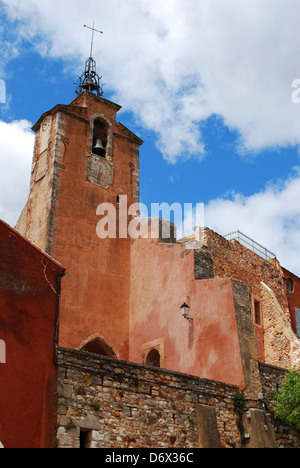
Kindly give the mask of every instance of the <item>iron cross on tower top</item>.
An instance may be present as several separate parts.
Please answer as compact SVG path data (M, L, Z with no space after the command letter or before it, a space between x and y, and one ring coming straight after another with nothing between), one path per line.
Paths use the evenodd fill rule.
M95 29L95 23L93 23L93 27L92 28L86 25L84 25L84 27L89 29L92 30L91 48L90 57L92 57L93 51L94 36L94 32L99 32L97 33L103 34L103 31L98 31L100 30Z
M94 33L97 32L103 35L103 31L98 31L100 30L95 29L95 23L92 28L86 25L84 27L92 30L91 49L89 58L86 62L85 67L85 71L79 78L77 85L76 94L79 95L84 91L88 91L92 93L96 93L98 97L103 97L103 86L101 81L102 77L99 76L96 71L96 63L92 56L93 55Z

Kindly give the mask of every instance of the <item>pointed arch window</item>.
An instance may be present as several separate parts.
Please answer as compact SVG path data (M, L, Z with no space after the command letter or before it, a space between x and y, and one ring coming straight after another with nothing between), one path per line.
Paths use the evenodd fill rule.
M82 343L79 348L82 351L94 354L112 358L117 358L117 356L114 350L113 349L102 337L98 336L93 336Z
M161 368L161 357L159 351L156 349L152 349L147 355L145 364L150 366L157 367Z

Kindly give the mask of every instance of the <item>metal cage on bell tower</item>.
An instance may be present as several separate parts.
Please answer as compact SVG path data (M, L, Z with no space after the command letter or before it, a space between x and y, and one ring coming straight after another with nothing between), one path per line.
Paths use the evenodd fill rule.
M84 91L88 91L92 93L96 93L98 97L103 97L103 92L102 77L99 76L96 71L96 61L91 57L85 62L85 72L79 77L77 85L76 94L79 95Z

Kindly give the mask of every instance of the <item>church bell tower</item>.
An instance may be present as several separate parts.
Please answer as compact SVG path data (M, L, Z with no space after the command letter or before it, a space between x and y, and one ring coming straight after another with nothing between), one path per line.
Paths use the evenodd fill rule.
M117 114L121 107L103 97L101 78L97 75L95 62L91 56L86 63L84 72L79 79L75 98L69 105L58 105L43 114L33 128L36 135L32 167L29 199L19 219L16 229L33 243L62 264L67 269L67 275L64 279L60 305L60 322L59 345L67 348L82 349L128 360L129 311L130 301L130 238L111 238L101 239L97 236L96 228L98 223L97 208L102 202L114 205L118 216L120 195L128 196L128 205L139 202L139 148L143 142L121 123L117 122Z

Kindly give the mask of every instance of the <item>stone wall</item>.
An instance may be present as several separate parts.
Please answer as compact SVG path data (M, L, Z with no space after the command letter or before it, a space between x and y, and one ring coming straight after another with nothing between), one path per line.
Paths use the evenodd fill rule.
M238 391L236 387L160 369L156 370L149 366L140 365L75 351L59 349L58 355L59 365L58 408L58 448L78 448L84 435L86 443L89 447L106 448L190 448L211 445L219 447L240 446L240 437L234 412L234 397ZM208 423L202 419L208 414L214 423L203 432L199 431Z
M57 447L62 448L162 448L224 448L253 446L253 442L245 440L241 424L241 416L236 409L237 396L241 396L237 387L188 375L80 352L59 348L58 353L58 395ZM254 422L255 411L264 419L261 401L243 400L243 413L251 408ZM296 446L298 442L294 433L289 433L289 444ZM264 384L269 385L266 378ZM265 432L264 425L261 430Z
M266 285L262 282L263 314L263 322L266 362L281 368L289 368L296 371L300 369L300 340L293 331L290 321L288 321L273 291Z
M219 278L228 277L242 281L249 288L252 304L252 310L259 360L268 364L295 370L300 370L300 341L293 331L286 286L281 268L276 259L266 260L250 250L235 240L229 241L206 227L202 233L202 239L206 256L208 248L213 260L213 266L214 276ZM261 305L261 319L259 324L255 321L254 301L258 301Z
M285 375L286 371L281 368L260 363L259 365L264 398L266 409L272 413L274 406L274 396L281 388ZM281 421L273 418L272 421L276 434L277 443L280 448L300 448L300 438L296 431Z
M281 271L275 263L274 260L270 261L264 259L235 240L228 241L223 237L210 229L206 228L203 231L203 244L207 246L213 258L214 273L215 277L228 277L240 280L248 286L250 293L259 298L261 297L261 284L262 282L268 285L274 293L288 320L290 319L286 289L282 277Z

